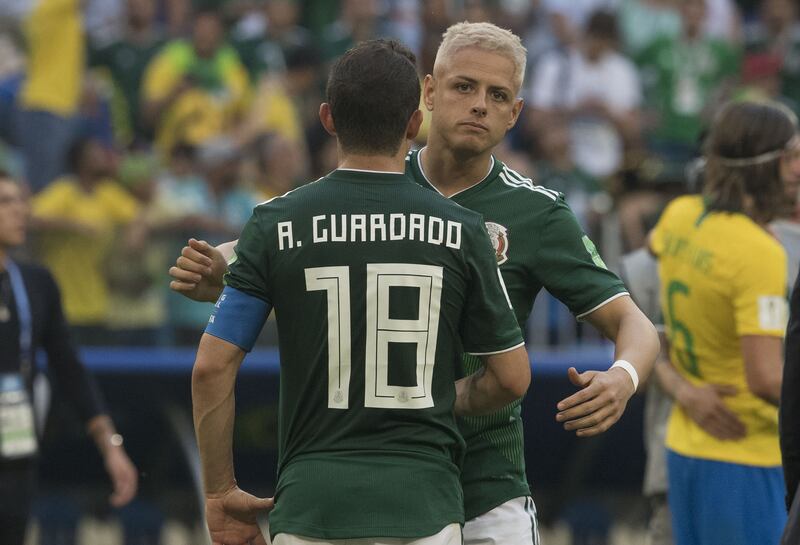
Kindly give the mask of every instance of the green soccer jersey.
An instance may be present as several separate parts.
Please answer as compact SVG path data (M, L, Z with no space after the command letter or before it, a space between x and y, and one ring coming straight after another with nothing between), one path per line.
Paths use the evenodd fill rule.
M659 126L652 136L659 142L695 145L702 128L702 114L714 92L725 79L736 75L740 65L740 54L723 41L705 38L690 43L679 37L660 37L638 55L635 60L641 71L646 96L650 97L650 107L660 114Z
M580 318L627 291L617 276L607 270L590 239L585 235L561 194L537 185L493 158L492 167L484 180L452 196L454 202L482 214L495 250L495 255L519 324L524 327L537 294L543 287L564 303ZM493 415L460 419L459 427L468 445L461 476L465 499L465 515L468 520L482 514L511 499L530 494L525 472L520 400ZM407 170L419 184L435 190L425 176L421 165L419 151L414 151L407 157ZM464 359L465 373L474 372L481 363L468 354Z
M454 382L461 373L460 353L494 353L522 345L522 336L508 301L482 217L418 186L405 175L339 169L320 180L258 206L242 234L227 279L228 286L271 303L276 312L281 360L279 415L279 461L275 508L270 517L270 530L325 539L341 539L379 536L405 538L433 535L448 524L463 521L463 499L458 473L464 447L453 413Z

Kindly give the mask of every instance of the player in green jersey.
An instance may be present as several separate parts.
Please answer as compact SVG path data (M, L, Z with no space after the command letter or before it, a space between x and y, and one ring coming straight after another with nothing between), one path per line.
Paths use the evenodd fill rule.
M459 468L464 446L455 417L492 413L523 395L530 381L529 362L482 217L417 185L404 174L405 154L422 121L413 55L395 41L376 40L356 46L334 64L328 81L327 102L320 107L320 120L339 145L339 168L323 178L258 206L238 241L225 286L200 343L192 377L193 410L206 496L206 513L213 544L263 543L255 521L257 511L272 508L272 500L256 498L237 488L232 464L233 392L237 371L273 307L276 311L281 359L278 482L269 527L275 545L326 543L374 544L388 537L396 544L453 545L460 543L464 517ZM461 353L478 355L485 366L462 379Z
M632 302L619 278L607 270L590 239L584 233L560 194L533 184L531 180L506 167L491 154L517 120L523 101L517 98L525 66L525 51L516 35L488 23L460 23L448 28L437 55L433 73L425 78L424 102L431 115L427 147L409 155L405 169L416 181L483 215L495 247L496 257L519 323L524 325L538 293L543 287L566 304L579 318L590 322L616 344L615 359L619 362L606 372L569 370L569 379L581 390L558 404L557 420L582 437L603 433L619 419L635 389L633 375L644 380L649 374L658 351L658 338L654 327ZM535 512L525 472L519 401L488 417L462 419L459 426L468 444L462 472L467 523L464 528L464 543L513 545L538 541ZM204 243L192 240L171 272L173 288L199 300L214 300L220 292L224 258ZM475 359L465 356L465 369L475 369Z

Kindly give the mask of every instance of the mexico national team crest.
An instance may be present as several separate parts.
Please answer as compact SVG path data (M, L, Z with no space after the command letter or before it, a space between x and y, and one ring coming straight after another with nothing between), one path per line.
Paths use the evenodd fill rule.
M504 226L491 222L486 222L486 227L493 245L498 265L501 265L509 260L507 255L509 244L507 230Z

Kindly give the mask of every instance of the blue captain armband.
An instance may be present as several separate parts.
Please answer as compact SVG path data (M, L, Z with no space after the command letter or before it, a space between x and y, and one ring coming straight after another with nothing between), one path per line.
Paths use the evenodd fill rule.
M270 303L226 285L216 304L205 330L208 334L236 345L247 352L251 351L272 308Z

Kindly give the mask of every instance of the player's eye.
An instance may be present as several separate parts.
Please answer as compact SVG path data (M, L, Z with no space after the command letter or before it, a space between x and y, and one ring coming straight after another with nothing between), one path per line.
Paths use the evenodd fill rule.
M472 89L472 85L468 83L462 82L456 84L456 89L461 92L467 92L471 90Z
M490 94L495 101L502 102L507 100L507 94L501 91L494 91Z

